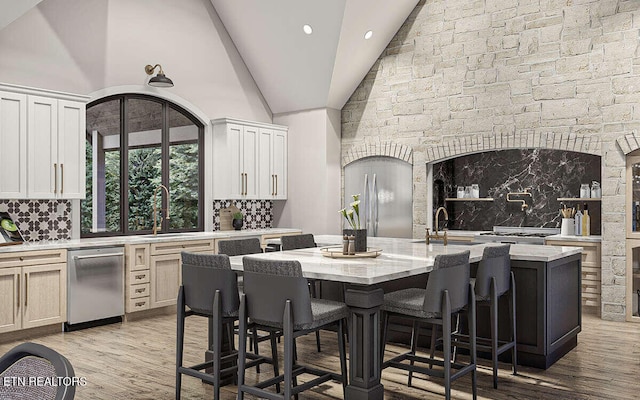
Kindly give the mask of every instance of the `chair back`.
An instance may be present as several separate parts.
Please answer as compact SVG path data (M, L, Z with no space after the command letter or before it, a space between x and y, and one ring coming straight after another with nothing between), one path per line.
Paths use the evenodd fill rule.
M239 296L237 282L237 275L231 268L228 255L198 254L186 252L182 252L182 284L184 291L185 305L195 312L209 315L213 315L213 301L216 290L220 290L222 303L222 316L234 314L239 308Z
M224 240L218 242L218 254L225 254L229 256L229 257L234 256L251 254L262 253L262 249L259 238L249 238L247 239Z
M0 359L0 381L4 381L5 377L15 379L29 379L29 377L48 378L58 378L74 377L74 371L69 361L63 356L54 350L39 344L27 342L13 348ZM8 386L0 385L0 398L52 400L72 400L75 395L75 385L24 385L17 384Z
M495 276L496 282L496 292L499 297L510 289L510 276L511 268L509 252L511 248L509 244L495 246L488 246L484 248L482 261L480 261L476 275L475 290L476 295L487 298L490 294L490 286L491 278Z
M282 326L285 306L287 300L291 301L294 326L301 326L313 322L313 317L307 279L303 277L300 263L296 261L277 261L260 259L246 255L243 259L244 281L244 291L246 296L247 314L250 319L258 323L270 326L278 327Z
M470 269L469 260L470 250L458 253L438 255L435 257L433 270L429 273L423 307L424 312L439 313L442 311L442 291L447 290L449 294L452 312L457 311L467 305L468 299L470 276Z
M313 234L302 234L298 235L289 235L281 237L281 248L283 251L287 250L291 250L316 247L316 245Z

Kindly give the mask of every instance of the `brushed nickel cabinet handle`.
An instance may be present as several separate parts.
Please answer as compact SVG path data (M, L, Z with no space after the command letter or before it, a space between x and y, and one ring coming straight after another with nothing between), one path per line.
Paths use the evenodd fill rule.
M244 193L244 173L239 174L241 175L241 195L245 194Z
M58 176L57 167L57 163L54 163L54 193L57 193L57 186Z
M20 274L18 274L17 277L17 288L16 303L18 308L19 308L21 303L20 298Z
M274 180L274 176L272 173L271 177L272 179L271 183L272 187L272 191L271 195L274 195L274 184L275 186Z
M146 291L146 289L136 289L135 292L138 293L142 293Z
M140 280L145 278L145 275L143 274L141 275L136 275L135 278L136 280Z
M137 307L144 306L145 304L145 302L136 302L135 305Z
M64 178L63 165L61 162L60 167L61 184L61 188L60 193L63 194L64 188Z
M275 178L275 194L277 197L278 193L278 176L276 173Z
M25 308L27 307L28 303L28 274L25 274Z

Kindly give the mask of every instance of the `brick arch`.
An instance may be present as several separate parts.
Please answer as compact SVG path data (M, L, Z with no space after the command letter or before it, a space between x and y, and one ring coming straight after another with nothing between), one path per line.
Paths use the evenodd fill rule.
M616 139L618 145L625 155L626 155L636 150L640 149L640 135L634 131L630 133L620 137Z
M547 132L549 133L505 133L498 135L489 133L457 137L429 147L425 151L426 163L439 161L467 154L495 150L515 148L541 148L579 152L597 155L602 155L602 144L599 136L579 136L575 134Z
M413 165L413 149L408 146L393 142L383 142L381 143L356 145L348 149L343 157L342 162L343 167L353 162L366 157L375 156L386 156L400 159Z

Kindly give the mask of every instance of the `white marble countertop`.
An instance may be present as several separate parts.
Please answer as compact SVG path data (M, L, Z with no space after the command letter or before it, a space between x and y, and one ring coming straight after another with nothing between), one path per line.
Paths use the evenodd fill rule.
M320 248L301 249L291 251L264 253L256 257L274 260L296 260L301 261L304 277L357 284L369 285L429 272L432 268L435 256L439 254L450 254L470 250L470 262L477 262L481 260L484 247L494 245L490 243L470 245L461 245L451 244L447 246L434 244L426 245L423 240L370 237L367 243L369 247L381 249L382 253L377 258L331 258L323 256ZM581 247L529 245L511 245L511 260L522 260L548 262L581 253ZM315 235L316 243L324 245L336 245L341 247L342 237L338 235ZM233 270L242 270L242 256L230 257Z
M121 246L127 244L135 244L154 243L189 240L219 239L258 236L270 234L302 233L301 229L283 228L271 228L269 229L254 229L223 231L172 233L168 234L148 235L115 236L109 237L46 241L28 242L19 245L1 246L0 253L27 251L52 249L115 246Z
M583 242L598 242L598 243L602 241L602 236L598 235L582 236L568 235L570 236L564 236L557 234L559 235L553 235L545 237L545 241L560 241Z

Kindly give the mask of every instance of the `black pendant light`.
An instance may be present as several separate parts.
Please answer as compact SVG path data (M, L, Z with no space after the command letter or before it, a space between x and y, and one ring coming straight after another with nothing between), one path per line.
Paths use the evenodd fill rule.
M162 68L160 64L156 64L155 66L147 65L145 67L145 72L149 75L153 75L155 68L159 68L157 75L153 77L149 80L148 85L156 87L173 87L174 85L171 79L165 76Z

